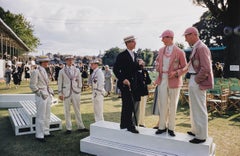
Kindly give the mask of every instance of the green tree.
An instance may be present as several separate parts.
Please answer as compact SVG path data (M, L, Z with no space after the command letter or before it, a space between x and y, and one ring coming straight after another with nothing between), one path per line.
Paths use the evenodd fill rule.
M147 66L151 66L153 64L154 54L151 50L152 49L145 49L143 50L138 50L137 52L139 56L140 57L145 61L145 65Z
M123 50L117 47L114 48L112 48L108 50L106 50L104 56L102 58L102 63L105 65L113 66L115 62L117 55Z
M0 17L13 31L31 50L34 50L40 44L40 40L36 37L34 36L34 32L33 27L30 23L30 22L27 21L22 14L12 14L12 13L8 11L4 11L4 10L1 6L0 9Z
M238 0L193 0L193 3L204 7L207 7L214 17L223 23L224 27L223 31L225 36L226 49L224 65L224 76L227 77L235 77L240 78L240 70L239 72L240 64L240 51L239 53L240 45L240 10L239 12L240 5L240 1ZM236 67L233 71L231 67Z
M199 22L194 24L193 26L197 27L199 31L201 40L209 47L214 47L225 46L223 38L224 35L223 32L224 27L223 22L220 21L214 17L210 11L206 11L201 17Z

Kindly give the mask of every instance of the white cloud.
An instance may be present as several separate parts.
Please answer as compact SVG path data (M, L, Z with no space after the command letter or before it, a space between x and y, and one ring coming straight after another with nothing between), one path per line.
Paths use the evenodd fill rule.
M81 55L97 55L101 51L117 46L124 49L124 44L122 44L122 38L133 33L137 38L137 48L149 48L153 50L159 49L162 45L162 43L158 36L166 29L172 29L175 33L175 41L185 43L184 38L182 35L184 29L199 21L199 18L206 9L199 7L193 5L191 0L183 0L179 1L175 0L122 0L120 1L108 0L26 0L16 1L12 0L0 0L1 5L5 10L9 10L14 13L21 13L34 25L35 33L40 39L42 44L38 49L40 53L45 52L45 53L50 52L77 53L81 52Z

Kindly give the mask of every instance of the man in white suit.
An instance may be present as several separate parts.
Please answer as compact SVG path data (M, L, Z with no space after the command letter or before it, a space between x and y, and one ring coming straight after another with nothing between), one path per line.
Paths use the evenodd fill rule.
M92 86L92 99L93 103L94 113L95 122L99 121L103 121L104 120L103 113L103 106L105 90L104 87L104 75L102 70L98 67L99 62L98 60L94 60L92 61L91 62L91 69L93 70L93 74L92 72L90 82Z
M40 66L33 71L30 80L30 87L32 91L36 94L35 99L36 97L36 111L37 109L36 116L36 132L35 136L38 141L42 142L46 142L45 137L53 136L49 131L50 114L51 110L50 106L51 104L53 93L54 95L53 91L49 86L49 81L47 73L45 69L47 67L50 60L47 56L41 56L37 59L40 64Z
M66 134L71 134L72 128L71 115L70 110L71 102L73 105L73 107L75 114L76 121L79 133L80 132L89 132L89 130L85 128L84 124L83 123L80 111L80 95L82 87L82 80L80 72L74 65L73 67L74 60L73 56L69 56L65 57L66 66L62 69L60 70L58 80L58 88L59 100L63 100L64 106L64 112L66 123Z

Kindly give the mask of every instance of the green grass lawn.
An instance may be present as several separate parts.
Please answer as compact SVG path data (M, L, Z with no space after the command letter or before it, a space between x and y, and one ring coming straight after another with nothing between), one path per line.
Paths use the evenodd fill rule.
M52 107L52 112L63 120L63 129L60 131L54 131L53 133L56 137L48 138L45 144L35 141L33 134L29 135L15 136L9 118L9 114L7 109L0 109L0 155L9 156L49 156L76 156L78 155L85 156L89 155L80 152L80 140L88 136L90 133L78 133L75 131L69 135L64 135L65 127L65 123L63 111L63 104L60 102L59 104ZM209 115L209 136L212 137L216 146L216 156L238 156L240 152L240 114L235 112L229 112L221 116L214 115ZM104 98L104 117L106 121L119 122L120 120L121 102L117 95L112 94L112 95ZM91 92L88 90L81 93L81 111L83 120L86 127L89 128L90 124L94 122L93 111L91 100ZM176 131L179 132L186 133L190 128L189 109L187 104L183 105L179 105L176 120ZM23 82L21 86L17 89L13 88L6 90L4 83L0 83L0 94L11 94L22 93L27 94L31 92L28 86L28 82ZM145 122L147 127L151 127L155 126L158 120L158 117L151 114L151 109L152 101L149 101L147 105ZM73 110L72 111L73 130L77 128L76 127ZM51 85L57 94L57 86L54 81Z

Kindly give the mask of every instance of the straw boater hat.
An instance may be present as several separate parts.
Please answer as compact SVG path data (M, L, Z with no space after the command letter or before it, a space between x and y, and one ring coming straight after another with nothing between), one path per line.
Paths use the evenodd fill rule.
M66 57L65 55L65 60L69 59L73 59L75 58L71 55L67 55Z
M173 38L174 36L174 32L170 30L166 30L161 34L160 38L169 37Z
M37 59L38 62L49 62L50 60L48 56L39 56Z
M123 39L125 43L129 41L137 39L132 35L130 36L128 36Z
M95 59L91 61L90 60L90 64L99 64L100 63L99 60Z
M190 27L186 29L183 35L184 36L190 34L194 34L199 35L198 29L194 27Z

